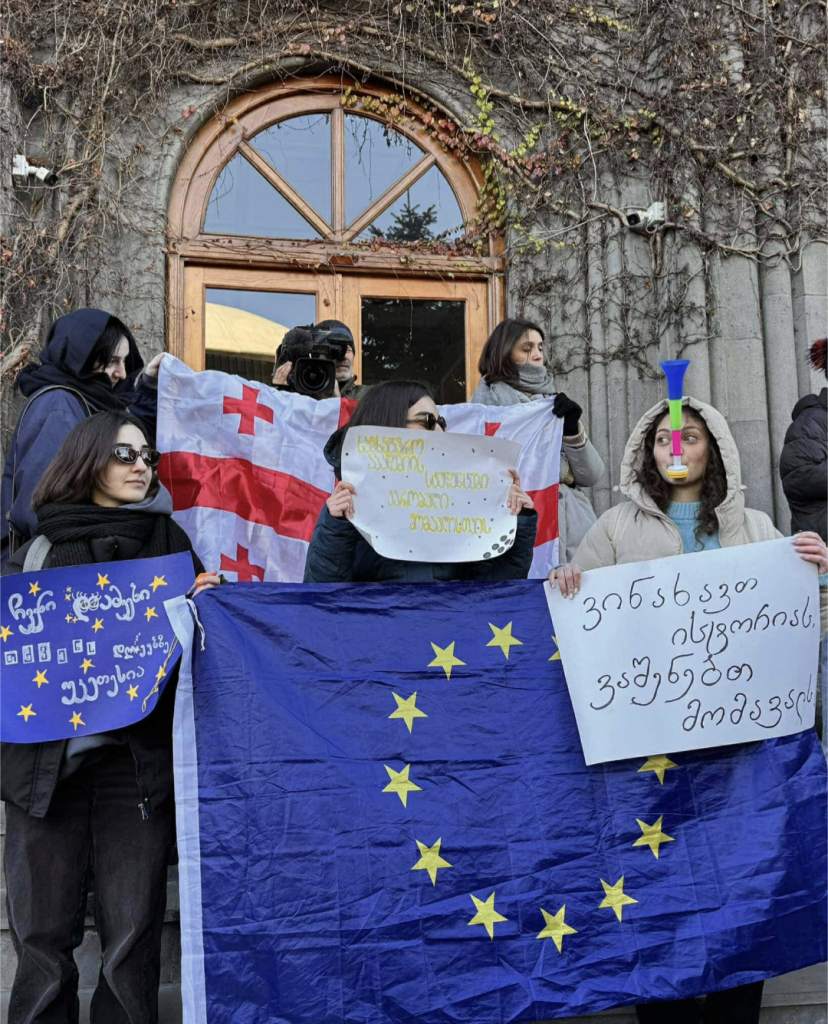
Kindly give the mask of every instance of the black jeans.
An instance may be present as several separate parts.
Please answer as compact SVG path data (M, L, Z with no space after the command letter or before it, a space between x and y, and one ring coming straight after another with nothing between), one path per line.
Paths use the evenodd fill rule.
M172 792L145 821L142 816L134 762L129 746L125 744L58 784L47 816L37 819L8 804L5 861L9 926L18 961L10 998L8 1024L75 1024L78 1020L78 971L72 955L83 939L90 865L94 879L95 917L101 945L102 964L91 1008L91 1024L156 1024L160 965L161 933L166 902L166 875L174 831Z
M706 1024L758 1024L762 998L763 982L756 982L707 995L703 1012L694 999L689 999L640 1005L636 1007L639 1024L700 1024L702 1020Z

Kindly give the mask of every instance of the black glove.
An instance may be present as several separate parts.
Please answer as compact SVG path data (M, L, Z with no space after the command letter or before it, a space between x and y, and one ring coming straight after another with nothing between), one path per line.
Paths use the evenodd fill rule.
M565 393L559 392L555 397L553 405L553 414L557 417L563 419L563 433L567 436L573 436L578 434L579 430L579 421L583 411L581 406L567 396Z

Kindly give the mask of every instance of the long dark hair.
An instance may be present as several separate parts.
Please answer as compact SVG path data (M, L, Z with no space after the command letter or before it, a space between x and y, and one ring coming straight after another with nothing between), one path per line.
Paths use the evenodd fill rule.
M524 318L507 318L497 325L482 350L477 369L488 385L503 381L515 387L517 380L517 371L511 357L512 348L528 330L536 330L544 341L544 333L536 323Z
M718 443L701 415L686 405L683 410L685 416L697 423L705 430L708 439L709 453L708 463L704 474L697 528L694 532L697 541L701 542L702 536L714 536L719 531L719 523L715 510L724 500L727 494L727 475ZM672 485L659 474L654 455L655 437L666 412L656 416L644 439L640 466L635 470L635 478L661 511L665 511L672 499Z
M361 398L348 423L348 427L367 426L381 426L401 429L405 427L410 407L424 397L434 398L429 386L419 381L403 380L386 382L374 386Z
M86 361L82 372L86 374L94 373L96 365L103 368L99 372L103 372L113 357L121 340L130 340L130 333L121 320L111 315Z
M127 425L135 426L146 436L144 426L129 412L116 410L97 413L87 418L73 428L68 434L41 478L32 495L32 507L35 512L42 506L53 503L68 504L90 504L93 490L98 484L112 456L112 450L121 427ZM150 490L155 482L154 472Z

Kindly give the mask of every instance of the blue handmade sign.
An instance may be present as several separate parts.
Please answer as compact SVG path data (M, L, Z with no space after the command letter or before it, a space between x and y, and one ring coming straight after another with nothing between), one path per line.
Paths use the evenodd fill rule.
M7 743L30 743L98 733L130 726L152 711L171 673L174 660L169 655L175 638L163 602L186 593L193 584L194 568L189 552L164 557L103 563L39 571L3 577L0 599L0 639L2 643L3 683L0 695L0 738Z

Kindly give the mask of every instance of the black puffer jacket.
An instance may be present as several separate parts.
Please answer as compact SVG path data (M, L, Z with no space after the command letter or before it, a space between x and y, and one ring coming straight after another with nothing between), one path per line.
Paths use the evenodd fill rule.
M818 533L824 541L828 541L828 413L828 388L823 388L818 395L807 395L794 406L792 416L793 421L787 432L780 459L780 472L783 488L792 513L792 531L813 531Z
M383 557L373 550L349 520L331 516L325 504L322 509L308 550L304 576L305 583L378 582L441 582L464 581L490 582L526 578L531 565L537 528L537 512L525 510L518 515L515 539L511 550L488 561L455 563L436 563L401 561ZM340 479L341 446L346 427L332 435L325 449L325 456Z

